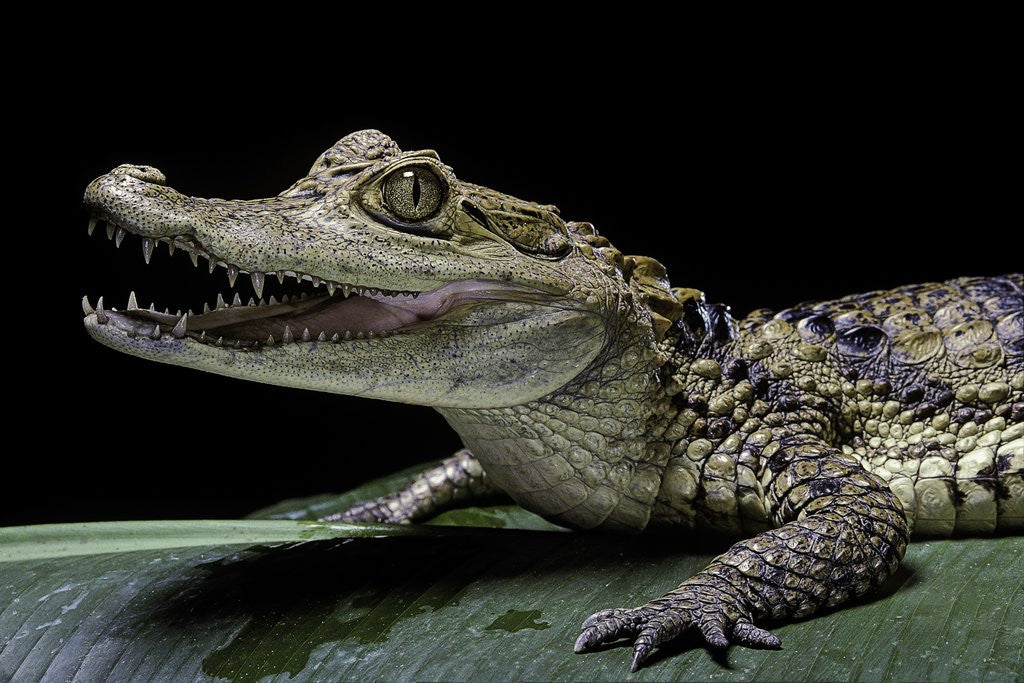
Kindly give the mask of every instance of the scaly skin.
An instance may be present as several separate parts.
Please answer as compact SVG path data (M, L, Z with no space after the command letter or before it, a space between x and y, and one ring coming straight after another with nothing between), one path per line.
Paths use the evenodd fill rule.
M661 644L692 628L712 646L779 647L779 639L755 625L763 620L805 616L874 589L896 570L910 536L1024 530L1024 283L1020 274L917 285L732 319L726 306L706 304L700 291L670 287L662 265L647 257L623 256L587 223L565 223L555 210L460 181L430 152L404 153L377 131L363 131L344 138L321 157L307 176L277 198L247 202L190 198L168 188L154 168L125 165L91 183L85 201L96 217L142 238L144 253L159 239L209 258L234 274L250 272L257 292L273 273L298 274L333 289L372 288L400 293L390 297L367 290L351 304L326 297L265 307L233 306L197 317L86 307L86 328L102 343L134 355L256 381L434 406L461 436L465 449L391 496L358 504L337 519L409 522L504 491L523 506L565 526L636 533L652 527L711 530L743 539L669 594L634 609L602 610L584 621L577 652L625 637L634 644L634 670Z

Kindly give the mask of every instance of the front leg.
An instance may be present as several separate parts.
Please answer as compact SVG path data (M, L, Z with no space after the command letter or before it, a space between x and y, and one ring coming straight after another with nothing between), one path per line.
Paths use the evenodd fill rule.
M762 476L768 508L777 527L734 545L703 570L660 599L634 609L604 610L588 618L576 643L576 652L583 652L605 643L628 637L634 643L633 671L640 667L654 648L693 628L713 647L722 648L732 643L759 648L780 648L780 640L773 634L754 625L759 620L805 617L826 606L835 606L881 585L896 569L906 549L909 531L902 505L882 480L864 470L856 461L812 436L784 438L766 448Z
M324 517L321 521L407 523L433 516L448 509L478 504L492 504L496 502L505 502L506 495L491 482L477 459L466 449L462 449L436 466L419 474L408 484L399 490L376 499L358 502L347 510Z

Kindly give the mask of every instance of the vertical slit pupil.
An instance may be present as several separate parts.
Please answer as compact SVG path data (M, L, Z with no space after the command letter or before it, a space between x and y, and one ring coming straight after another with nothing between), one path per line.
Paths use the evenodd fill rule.
M421 187L418 173L413 175L413 180L412 195L414 207L418 208L420 203L421 195Z

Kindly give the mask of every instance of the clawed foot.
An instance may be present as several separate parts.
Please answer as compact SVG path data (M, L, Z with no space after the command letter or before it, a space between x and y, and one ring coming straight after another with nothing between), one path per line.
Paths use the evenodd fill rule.
M648 658L655 647L672 640L689 630L697 631L710 647L720 649L733 644L762 649L779 649L782 643L777 636L754 625L747 614L738 608L735 602L720 594L711 592L703 586L695 586L688 589L684 588L645 606L633 609L609 609L595 613L583 622L582 631L575 644L575 653L581 653L624 638L632 640L634 644L631 671L636 672Z

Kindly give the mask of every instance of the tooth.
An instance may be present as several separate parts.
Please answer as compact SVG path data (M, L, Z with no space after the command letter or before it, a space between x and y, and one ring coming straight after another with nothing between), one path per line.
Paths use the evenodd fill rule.
M298 274L301 276L297 279L304 279L308 281L312 281L312 277L308 274Z
M275 340L272 334L270 334L267 339L265 343L268 346L272 346L275 344Z
M412 292L412 298L416 299L419 295L419 292Z
M248 302L248 306L253 307L257 305L255 299L251 296Z
M320 331L322 332L318 335L317 340L319 342L325 342L326 340L326 336L324 331Z
M103 303L103 297L101 296L98 300L96 309L96 313L97 319L99 323L103 324L107 323L109 319L104 310Z
M196 251L189 251L189 257L194 267L198 267L198 255Z
M211 309L210 308L208 303L204 302L203 309L203 314L209 313Z
M238 292L235 292L232 302L232 305L235 306L241 305L242 303L239 295Z
M278 303L274 296L272 294L269 298L268 303L270 305L275 305Z
M360 331L358 333L357 331L356 338L359 339L363 339L365 335L364 336L364 332Z
M142 238L142 248L145 262L149 265L153 251L154 247L154 243L152 239L148 238Z
M125 229L118 227L114 239L115 247L119 248L124 238L125 234Z
M84 315L89 315L95 313L95 311L92 307L88 299L88 295L83 296L82 303L82 307Z
M350 330L346 330L344 335L344 339L347 340L351 340L353 337L352 333Z
M95 218L90 218L88 226L88 234L90 237L93 233L96 226L99 220Z
M236 339L233 344L233 347L236 348L236 349L241 347L241 341L237 339Z
M339 340L339 335L337 332L332 335L331 340L333 343L337 343Z
M221 293L217 293L216 308L219 309L226 308L227 306L226 302L225 302Z
M223 336L219 336L215 343L215 345L219 347L223 345Z
M253 288L256 294L257 298L262 298L262 294L264 285L265 277L263 273L256 272L252 272L250 276Z
M213 274L216 268L217 264L216 260L207 254L203 255L208 259L209 263L208 264L208 268L209 274Z
M154 328L149 337L154 340L159 340L161 336L161 329L158 323Z
M114 238L115 226L108 221L106 224L106 230L107 238L110 239Z
M236 266L230 265L227 269L228 278L230 287L234 288L236 280L239 274L239 270Z
M174 251L175 251L176 247L173 241L174 240L168 240L167 245L168 243L168 250L170 255L173 255Z
M285 294L286 295L282 295L281 302L282 304L286 304L290 302L290 298L289 296Z
M284 332L282 336L282 340L286 343L290 343L294 341L294 339L291 331L290 326L286 325Z
M350 289L349 285L343 283L342 288L343 296L346 298L350 296Z
M151 303L148 310L152 313L156 313L155 303Z
M187 312L188 316L190 317L194 317L195 315L192 309L190 307Z
M303 332L301 336L302 341L308 342L311 338L308 328L304 328Z
M206 341L206 331L202 330L200 333L199 337L199 341L204 342Z
M334 296L337 286L333 281L328 281L326 286L329 294L329 296Z
M187 330L187 322L188 316L184 314L178 321L172 330L171 333L173 337L180 339L184 337Z
M134 291L131 290L127 305L127 310L130 311L139 309L137 302L136 296Z
M279 271L275 274L280 284L283 285L285 281L286 275L284 271Z
M317 277L314 276L311 281L314 287L314 288L319 287L322 282L321 278Z
M177 309L176 313L176 317L179 317L179 319L182 315L182 311L181 309Z
M164 312L165 315L170 315L170 311L168 307L165 307Z

